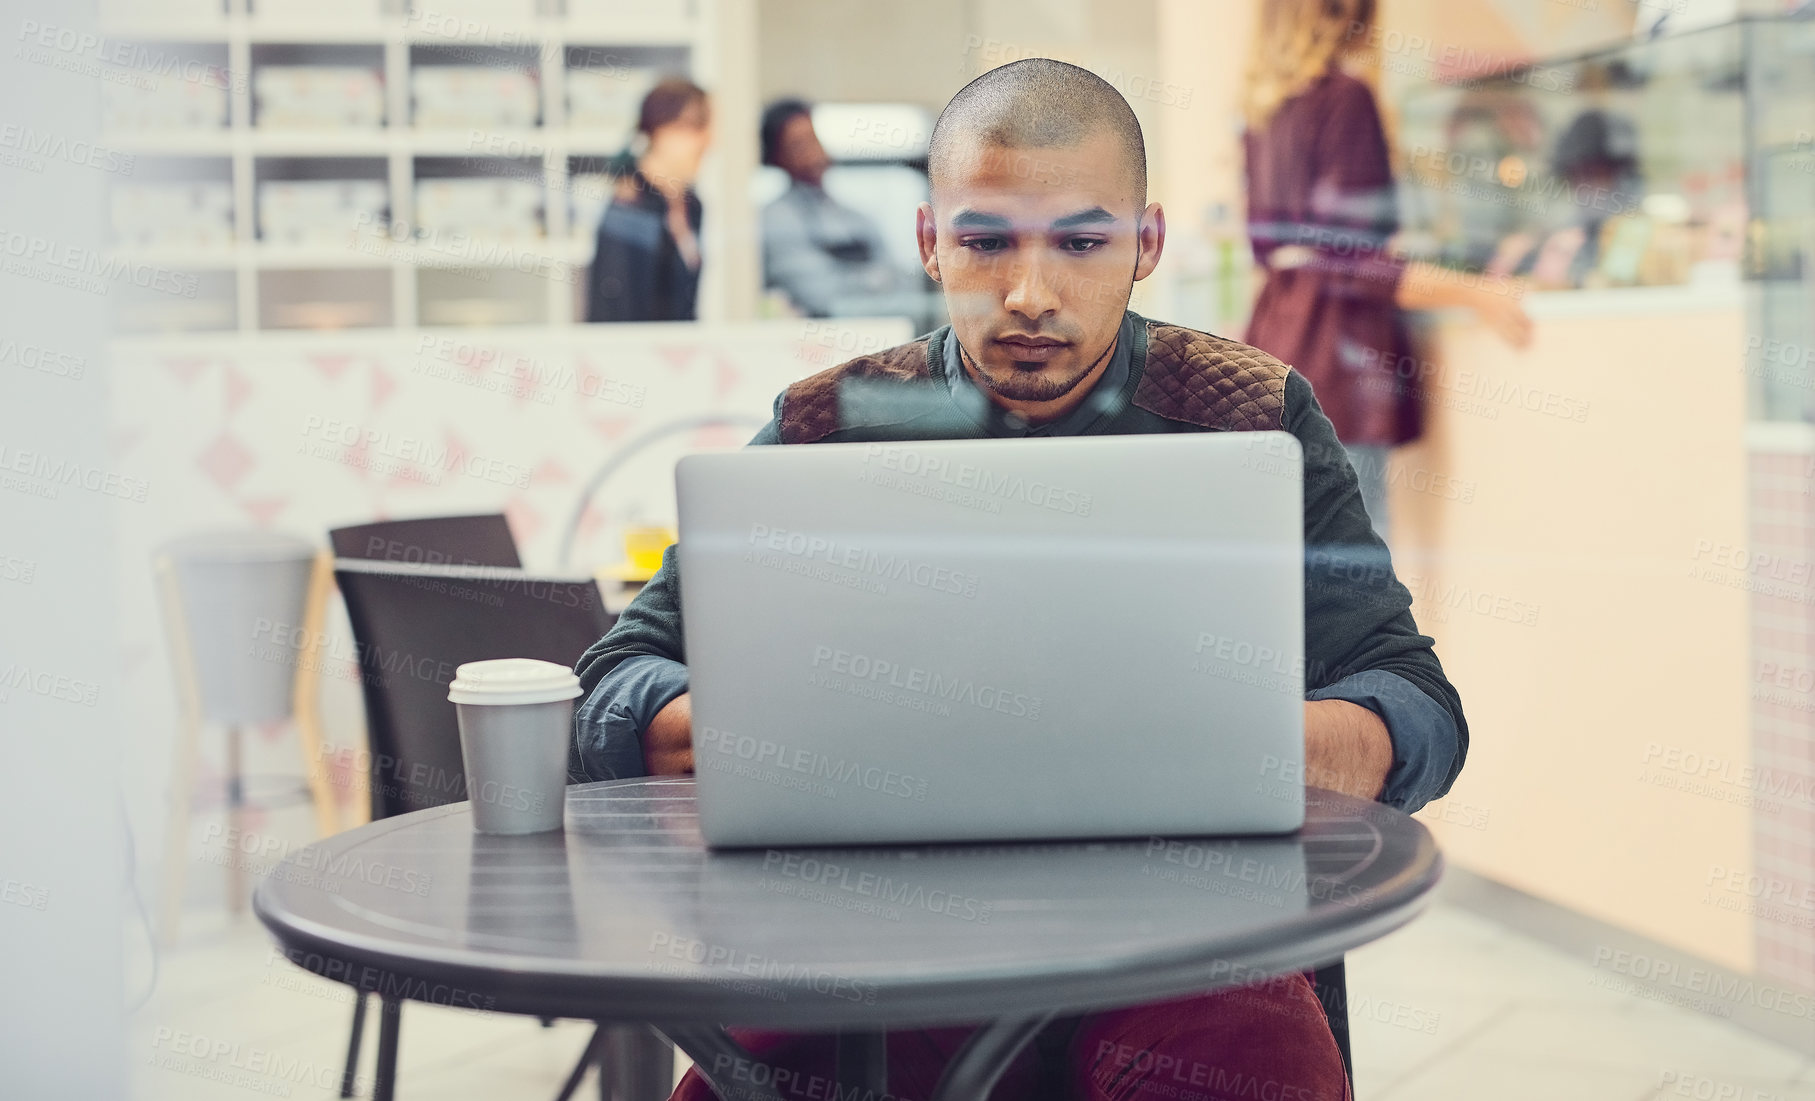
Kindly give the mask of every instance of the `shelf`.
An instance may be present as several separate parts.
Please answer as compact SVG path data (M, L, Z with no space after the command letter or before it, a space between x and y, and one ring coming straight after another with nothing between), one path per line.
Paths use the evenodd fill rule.
M287 245L243 244L231 247L189 248L178 246L121 246L112 250L111 255L122 260L178 270L229 270L244 265L265 270L329 270L391 266L392 258L388 250L379 256L351 245L323 244L314 245ZM398 244L395 249L408 250L410 246Z
M172 270L189 271L230 270L237 267L240 259L240 250L230 246L198 247L174 245L154 246L120 246L110 250L110 257L135 265L140 264Z
M584 263L590 261L590 248L581 250L572 242L554 241L546 238L502 240L447 234L445 243L393 243L395 254L402 263L421 269L494 268L505 270L519 270L520 263Z
M100 26L101 31L107 38L128 41L199 42L224 42L230 37L232 22L223 18L215 20L139 22L132 20L102 19Z
M478 125L465 128L412 129L401 131L402 144L417 155L430 156L453 156L507 160L540 159L555 143L550 136L559 132L535 127L527 128L492 129ZM473 131L481 135L478 146L474 145Z
M227 128L211 129L150 130L146 129L105 131L101 138L101 145L139 155L178 156L231 156L235 146L235 132Z
M671 46L688 46L694 42L696 31L692 23L685 20L651 20L639 23L618 21L593 23L584 21L561 21L561 35L566 43L576 45Z
M510 47L548 43L570 43L578 45L691 46L697 37L696 23L683 17L601 21L556 18L508 22L449 17L435 23L401 18L307 22L288 19L235 16L214 20L147 22L131 20L103 20L102 32L112 39L175 42L226 42L232 40L260 44L377 44L396 42L422 46L463 47Z
M247 41L255 43L293 44L320 43L374 43L400 38L403 32L402 20L336 20L319 23L301 23L289 20L249 18L242 15L234 15L215 20L141 22L130 19L102 19L101 32L113 39L177 42L197 41L206 42Z
M323 128L319 131L306 129L280 129L262 130L255 127L245 131L250 150L256 155L276 156L382 157L399 147L395 130L384 129Z
M165 354L203 350L208 354L234 354L237 350L259 347L329 351L356 350L358 354L415 354L423 335L469 341L474 339L467 327L423 325L368 329L357 333L301 330L216 331L196 334L167 333L114 335L107 343L118 352L138 354ZM555 324L519 327L509 338L538 355L555 355L578 351L597 357L670 339L687 341L699 339L703 331L733 347L738 341L762 341L785 337L800 338L801 319L772 319L718 324L674 321L606 324ZM849 329L854 337L864 338L873 333L895 341L899 317L837 319L836 324Z
M566 150L575 150L588 153L615 154L624 148L628 135L605 130L589 129L570 129L561 131L559 145Z
M253 17L236 20L236 28L247 41L256 44L368 44L399 40L403 34L402 19L380 20L336 20L320 23Z
M384 238L371 238L371 247L358 247L350 240L344 244L282 245L262 243L244 247L244 253L251 266L263 270L329 270L355 268L385 268L392 265L391 252L378 244ZM405 247L393 244L393 248Z
M444 244L397 240L371 235L342 245L325 242L311 245L245 244L230 247L122 246L110 250L110 255L120 260L178 270L229 270L244 264L260 270L326 270L402 266L421 268L516 268L527 260L583 266L590 263L593 244L589 238L497 240L449 233L443 235Z
M596 188L578 188L569 169L623 152L630 134L601 114L583 114L578 125L566 125L568 63L578 72L616 66L681 72L713 87L710 15L643 11L627 3L576 15L493 19L434 12L411 17L349 10L347 5L290 3L261 14L257 0L230 0L231 13L215 19L195 7L191 18L166 21L129 13L102 22L109 38L172 44L145 48L207 56L211 65L231 67L222 127L112 128L102 139L107 148L171 163L154 164L148 178L206 175L231 181L236 244L207 249L121 247L113 256L199 273L228 285L232 317L224 323L246 334L314 324L410 329L425 321L459 315L541 324L563 324L583 311L576 288L592 258ZM434 216L416 206L424 179L517 179L535 189L543 227L559 236L502 242L444 232L402 241L356 230L349 214L345 233L303 245L260 241L262 184L271 180L383 180L388 218L412 226ZM515 58L538 70L536 114L561 125L436 124L412 125L414 72L425 66L510 63ZM266 128L253 77L266 66L349 65L369 69L383 80L385 126L337 125ZM355 317L342 296L371 299L372 310ZM216 311L193 322L209 329L223 325ZM193 320L172 314L167 320L179 327ZM446 7L420 0L418 8Z
M485 137L477 149L472 145L471 130L404 130L406 144L420 155L454 155L506 159L538 158L547 153L577 152L609 155L621 152L630 135L615 130L587 128L543 127L491 130L475 126Z
M242 149L258 156L339 157L379 157L393 154L514 160L540 159L549 153L616 154L624 148L628 135L611 130L560 127L496 129L475 126L464 129L385 128L360 130L324 128L318 131L305 129L115 130L102 134L102 146L138 155L227 157ZM472 133L475 129L484 136L476 147Z
M474 47L506 48L560 40L566 19L552 18L529 21L500 21L448 15L433 24L426 19L398 24L398 30L403 40L413 46L439 46L451 48Z

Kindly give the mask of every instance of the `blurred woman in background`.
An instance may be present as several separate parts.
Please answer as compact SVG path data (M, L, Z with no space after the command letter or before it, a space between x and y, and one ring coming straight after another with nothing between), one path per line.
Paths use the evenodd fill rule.
M1422 410L1412 347L1401 310L1467 306L1516 347L1529 343L1531 324L1519 302L1517 285L1472 279L1395 256L1388 245L1399 226L1388 144L1370 86L1344 68L1363 59L1374 34L1375 0L1261 0L1246 78L1244 110L1248 227L1255 258L1266 275L1244 339L1303 373L1349 454L1377 534L1386 539L1385 466L1390 448L1416 439L1422 431Z
M636 132L644 144L632 167L628 162L600 219L585 320L595 322L694 320L701 264L700 237L702 206L692 188L710 139L710 104L706 91L684 78L665 78L642 101Z

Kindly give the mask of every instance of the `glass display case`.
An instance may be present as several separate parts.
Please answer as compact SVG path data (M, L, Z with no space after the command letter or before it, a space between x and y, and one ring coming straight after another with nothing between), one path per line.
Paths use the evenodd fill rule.
M1396 142L1406 252L1448 268L1520 277L1536 291L1679 285L1728 293L1742 283L1748 318L1746 353L1752 419L1815 422L1815 18L1751 18L1530 65L1473 81L1419 87L1400 101Z

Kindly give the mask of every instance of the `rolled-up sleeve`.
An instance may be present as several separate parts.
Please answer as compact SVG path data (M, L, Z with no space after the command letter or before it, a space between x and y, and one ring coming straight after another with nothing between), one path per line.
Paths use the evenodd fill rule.
M646 775L640 735L662 708L689 689L687 666L662 656L642 655L626 658L605 674L582 702L575 715L575 730L581 775L588 780L621 779Z
M1373 711L1386 724L1393 747L1393 762L1378 802L1411 813L1439 796L1447 787L1458 744L1455 722L1441 705L1402 677L1382 670L1368 670L1348 676L1331 685L1305 693L1307 700L1341 699Z
M1368 708L1383 717L1393 743L1394 763L1381 801L1410 812L1449 791L1465 763L1470 737L1460 697L1434 652L1434 639L1419 632L1411 612L1412 596L1396 575L1389 550L1373 530L1346 453L1304 376L1293 370L1286 381L1286 427L1299 440L1304 452L1305 630L1307 699L1341 698Z
M580 657L575 667L583 693L575 711L568 767L570 781L575 783L645 775L641 738L650 721L664 706L689 689L684 640L677 546L665 549L662 565L606 634ZM778 427L772 421L750 441L752 446L779 443Z

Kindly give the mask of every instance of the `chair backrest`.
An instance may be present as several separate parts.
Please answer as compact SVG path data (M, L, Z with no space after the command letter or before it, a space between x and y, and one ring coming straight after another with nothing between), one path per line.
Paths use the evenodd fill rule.
M1354 1094L1354 1083L1345 960L1341 958L1312 972L1311 981L1313 990L1324 1010L1326 1020L1336 1041L1348 1081L1350 1096Z
M385 521L334 529L328 532L336 558L391 561L409 564L485 566L519 568L523 565L505 516L500 513Z
M334 573L346 604L356 644L371 755L372 815L374 819L467 799L455 707L445 697L458 664L502 657L531 657L571 666L613 623L594 580L532 576L520 570L477 567L419 566L340 560Z

